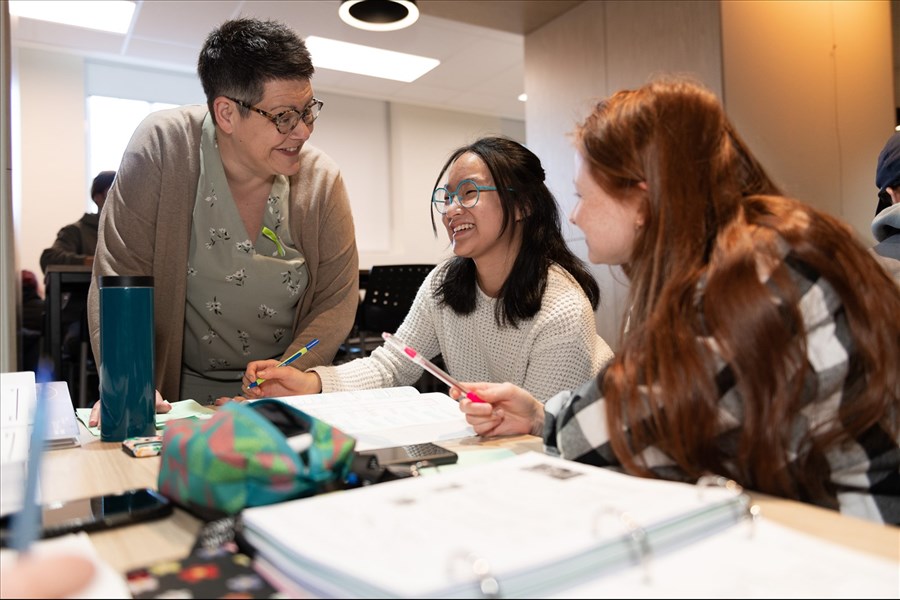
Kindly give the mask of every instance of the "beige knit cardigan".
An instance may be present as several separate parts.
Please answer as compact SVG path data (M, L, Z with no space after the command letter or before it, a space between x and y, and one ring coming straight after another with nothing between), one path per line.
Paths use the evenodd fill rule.
M126 150L101 215L98 241L89 296L89 323L94 357L102 357L99 336L99 308L98 277L104 275L150 275L154 276L155 350L155 383L165 399L180 399L187 269L192 215L200 170L201 125L208 111L205 106L195 105L154 112L138 126ZM302 368L330 363L353 324L358 302L358 258L353 221L346 189L337 165L327 155L308 144L303 147L299 174L290 178L290 224L292 236L308 263L310 281L293 321L293 340L283 356L288 356L315 337L321 341L304 359Z

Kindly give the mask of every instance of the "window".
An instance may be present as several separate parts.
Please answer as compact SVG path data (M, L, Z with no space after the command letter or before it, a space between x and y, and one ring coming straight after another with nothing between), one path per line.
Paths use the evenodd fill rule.
M117 170L126 147L137 125L149 114L156 111L177 106L172 104L92 95L87 98L88 167L89 171L87 181L92 181L96 174L104 170Z

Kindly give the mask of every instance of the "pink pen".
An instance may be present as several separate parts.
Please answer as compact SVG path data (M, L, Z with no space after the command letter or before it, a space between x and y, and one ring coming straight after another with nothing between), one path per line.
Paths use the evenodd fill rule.
M485 402L473 392L467 390L456 380L443 370L427 359L423 357L416 351L388 332L383 332L382 336L385 341L399 351L405 356L431 373L450 387L455 387L462 391L468 399L474 402L482 403Z

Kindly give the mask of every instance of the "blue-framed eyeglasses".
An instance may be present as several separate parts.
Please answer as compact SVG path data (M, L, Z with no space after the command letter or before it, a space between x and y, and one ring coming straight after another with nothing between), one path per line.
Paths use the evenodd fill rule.
M280 134L289 134L294 130L301 120L308 126L313 124L319 115L324 103L316 98L312 99L309 105L302 111L291 109L275 114L270 113L264 110L232 97L224 96L228 99L243 107L256 112L272 122Z
M456 190L451 192L448 188L441 187L434 190L432 196L432 204L437 211L441 214L445 214L452 206L454 196L460 206L468 209L477 205L481 191L497 191L497 188L493 186L483 186L479 185L473 180L467 179L462 181L457 185Z

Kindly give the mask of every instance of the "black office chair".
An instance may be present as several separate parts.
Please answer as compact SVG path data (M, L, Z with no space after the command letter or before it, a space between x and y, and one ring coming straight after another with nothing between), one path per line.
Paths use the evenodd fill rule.
M409 311L418 290L427 275L436 266L432 264L398 264L396 265L376 265L369 270L365 286L364 295L358 307L356 321L350 334L342 347L344 359L349 359L364 356L383 343L381 332L395 332Z
M77 336L64 345L62 358L70 393L73 403L77 403L77 407L90 407L99 397L99 374L97 364L91 348L88 322L87 317L87 306L85 305L82 310L78 321Z

